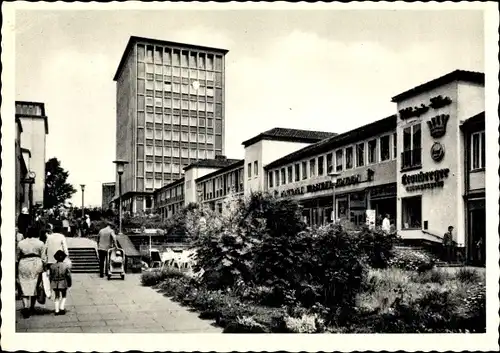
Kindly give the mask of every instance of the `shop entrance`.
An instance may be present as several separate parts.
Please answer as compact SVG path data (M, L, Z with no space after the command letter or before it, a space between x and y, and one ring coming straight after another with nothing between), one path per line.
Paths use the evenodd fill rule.
M396 227L397 226L396 222L397 218L396 216L397 210L397 205L395 196L390 198L386 198L382 199L371 200L371 209L375 210L376 214L376 224L377 226L381 225L382 221L386 214L389 214L391 223Z
M485 266L485 240L486 233L485 226L486 220L484 200L477 200L469 203L468 218L468 228L467 251L467 260L472 264L478 266Z

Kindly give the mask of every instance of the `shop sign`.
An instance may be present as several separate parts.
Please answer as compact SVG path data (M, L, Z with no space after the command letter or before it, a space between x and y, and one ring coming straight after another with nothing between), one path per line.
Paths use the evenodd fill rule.
M449 172L449 168L425 172L421 172L417 174L408 175L404 174L402 177L402 183L406 188L407 191L415 191L419 190L432 189L444 186L444 179L448 178Z
M377 186L370 189L370 196L371 198L375 198L391 196L396 196L397 192L396 185L393 184L389 185Z
M282 191L281 196L283 197L297 195L302 195L302 194L315 192L332 189L333 188L333 184L331 180L318 183L286 190ZM336 187L340 187L357 184L361 183L361 177L360 173L355 175L337 179Z
M366 225L371 229L375 228L376 215L376 211L371 209L367 209L366 212Z
M436 142L432 145L431 150L431 158L436 162L440 162L444 157L444 148L442 144L438 142Z
M448 121L450 116L447 114L442 114L431 118L427 123L428 126L430 131L430 135L434 138L439 138L445 135L446 131L447 123Z

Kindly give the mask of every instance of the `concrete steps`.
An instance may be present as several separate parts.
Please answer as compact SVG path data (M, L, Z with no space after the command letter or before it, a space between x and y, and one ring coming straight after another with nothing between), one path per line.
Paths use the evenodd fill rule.
M72 273L99 273L99 260L95 248L69 248L69 257L72 263Z

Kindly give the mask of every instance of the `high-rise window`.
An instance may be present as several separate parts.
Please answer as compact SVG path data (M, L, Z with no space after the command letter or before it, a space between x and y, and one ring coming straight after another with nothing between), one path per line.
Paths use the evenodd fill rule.
M178 115L173 115L172 122L175 125L179 125L180 123L180 116Z
M171 157L171 147L163 147L163 152L165 157Z
M208 150L207 153L207 158L210 159L214 159L215 155L215 152L212 150Z
M339 172L343 170L343 149L340 149L335 152L336 158L336 171Z
M146 53L146 62L153 62L153 47L151 46L147 46Z
M214 72L207 71L206 76L207 74L207 81L214 81Z
M142 45L138 45L137 49L138 57L138 61L144 61L145 59L145 47Z
M185 148L182 148L181 151L181 157L184 158L188 158L189 156L189 150Z
M206 140L207 143L209 144L213 144L214 140L214 139L213 135L207 135Z
M190 119L186 116L182 116L181 119L181 124L185 126L188 126L189 120Z
M200 54L198 60L198 68L204 70L205 70L205 54Z
M351 146L346 148L346 169L352 169L353 167L353 147Z
M196 58L196 53L190 53L189 58L189 66L193 68L196 68L197 67Z
M215 70L220 71L222 71L222 57L220 56L216 56L215 61Z
M179 51L175 50L173 51L172 60L172 64L175 66L180 66L180 55Z
M153 135L154 135L153 129L146 129L146 134L145 134L147 139L153 139Z
M175 131L173 131L172 134L172 140L177 141L179 141L180 137L180 136L179 132Z
M170 49L166 49L163 54L163 64L166 65L171 65L172 63L172 61Z
M365 144L364 142L362 143L358 143L356 146L356 165L357 167L361 167L364 166L365 158Z
M186 67L188 66L188 56L187 52L182 52L181 57L181 66Z
M197 136L196 132L191 132L190 135L190 142L196 142L197 140Z
M198 134L198 141L201 143L205 143L205 135L203 134Z
M483 131L481 132L476 132L471 135L471 170L475 170L485 168L485 132Z

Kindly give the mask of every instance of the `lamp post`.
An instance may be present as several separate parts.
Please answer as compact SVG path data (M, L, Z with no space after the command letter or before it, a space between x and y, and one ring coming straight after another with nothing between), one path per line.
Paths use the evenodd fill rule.
M118 190L119 194L119 234L123 233L122 232L122 180L122 173L123 175L125 165L128 164L128 161L120 160L114 160L116 161L112 162L116 164L116 168L119 178L119 186Z
M80 184L82 193L82 220L83 220L85 215L84 212L84 198L85 184Z
M332 189L332 223L335 224L336 222L336 206L335 191L337 180L340 175L340 173L334 172L332 167L331 173L330 171L328 175L330 176L333 188Z

